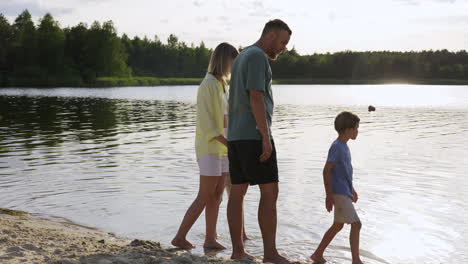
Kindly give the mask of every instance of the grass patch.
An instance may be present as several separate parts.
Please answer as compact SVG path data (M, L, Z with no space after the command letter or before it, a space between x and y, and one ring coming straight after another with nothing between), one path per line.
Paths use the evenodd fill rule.
M29 215L29 213L22 211L18 210L14 210L10 209L0 208L0 214L5 214L15 216L24 216Z
M175 85L199 85L203 78L167 78L145 77L129 77L125 78L109 77L100 77L90 86L95 87L111 87L134 86L152 86Z
M468 80L456 79L364 79L350 79L318 78L296 78L294 79L291 78L287 79L278 79L273 81L273 84L415 84L438 85L468 85Z

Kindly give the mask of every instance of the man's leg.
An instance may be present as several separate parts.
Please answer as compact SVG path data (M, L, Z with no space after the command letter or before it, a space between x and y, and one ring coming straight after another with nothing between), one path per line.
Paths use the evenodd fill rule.
M244 247L242 236L243 218L243 202L245 194L248 188L248 184L232 184L229 198L227 208L227 214L232 244L233 248L233 252L231 258L234 259L252 258L252 256L246 253Z
M264 248L264 257L263 262L269 262L277 264L290 263L287 259L281 256L278 252L276 246L277 215L276 204L278 196L278 184L276 181L275 183L261 184L259 185L261 193L261 195L258 212L258 218L263 240Z

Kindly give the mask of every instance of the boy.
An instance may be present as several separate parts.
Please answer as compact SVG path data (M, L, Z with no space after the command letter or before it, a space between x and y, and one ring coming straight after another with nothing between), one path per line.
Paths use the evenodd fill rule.
M353 169L351 163L351 156L347 143L349 139L355 140L358 134L359 123L360 121L359 117L352 113L347 111L339 113L334 122L335 129L338 133L338 137L332 144L329 150L327 160L323 172L323 176L326 195L325 205L328 212L334 208L334 224L328 229L318 247L310 257L315 263L323 263L327 260L323 259L323 254L326 248L336 235L343 227L344 223L351 224L350 238L350 242L353 264L362 264L359 255L359 234L361 227L361 223L352 203L357 203L358 196L352 185L352 179Z

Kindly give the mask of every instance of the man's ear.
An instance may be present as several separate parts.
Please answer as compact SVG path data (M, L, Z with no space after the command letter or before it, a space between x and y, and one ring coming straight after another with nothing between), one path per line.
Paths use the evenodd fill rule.
M267 39L270 41L274 41L272 40L276 39L277 35L277 32L275 30L271 30L271 31L267 33Z

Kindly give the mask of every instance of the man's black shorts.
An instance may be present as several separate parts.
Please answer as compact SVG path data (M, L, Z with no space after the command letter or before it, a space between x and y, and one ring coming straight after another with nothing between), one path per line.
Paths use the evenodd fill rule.
M237 141L232 141L228 142L228 149L229 167L231 182L233 184L245 184L247 183L251 185L273 183L278 182L278 172L276 150L273 140L272 141L272 152L270 158L264 162L260 162L260 157L263 151L262 145L262 141L258 140L239 140Z

